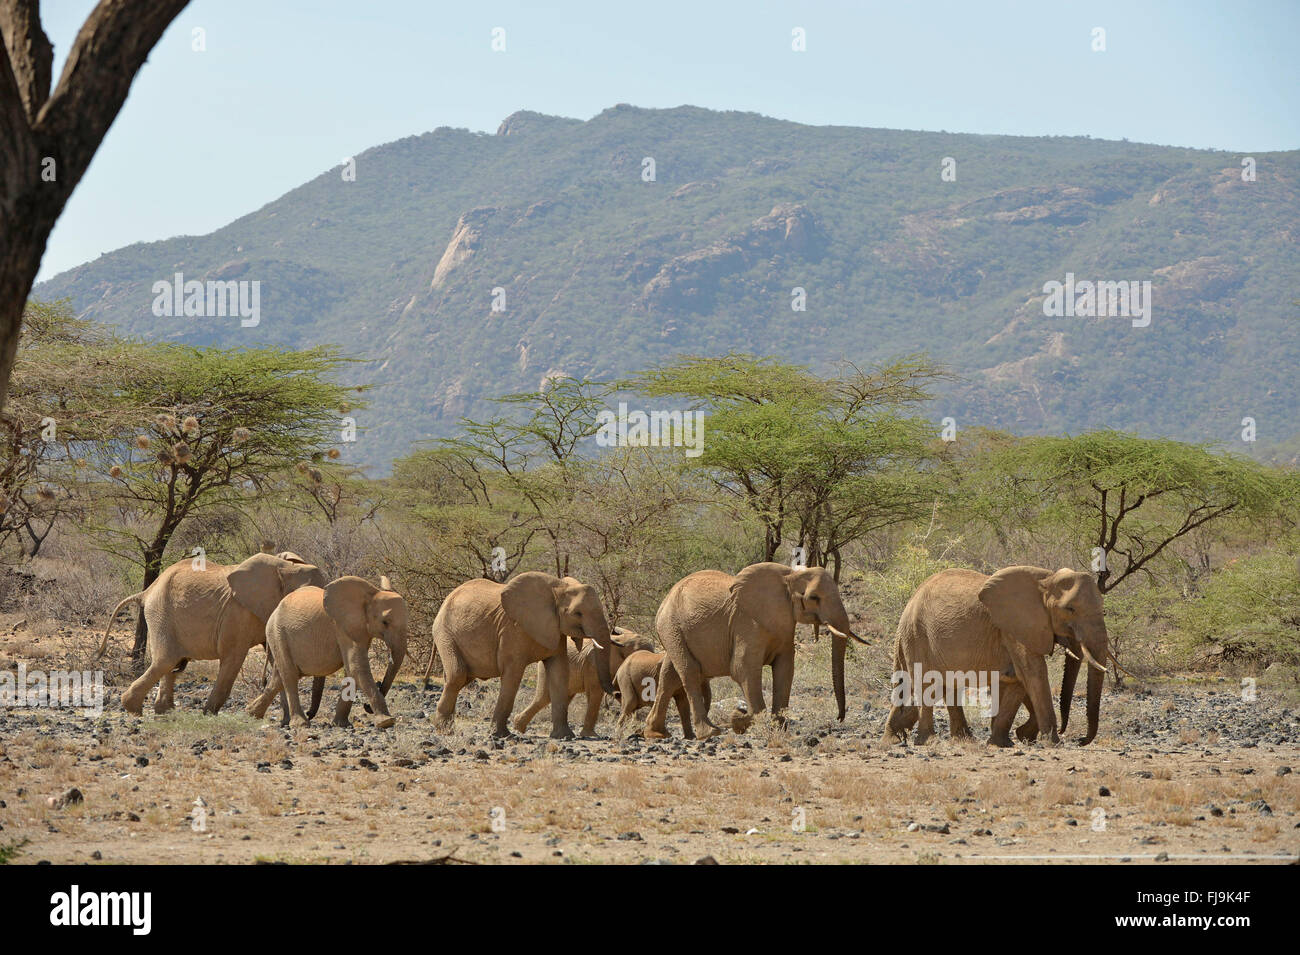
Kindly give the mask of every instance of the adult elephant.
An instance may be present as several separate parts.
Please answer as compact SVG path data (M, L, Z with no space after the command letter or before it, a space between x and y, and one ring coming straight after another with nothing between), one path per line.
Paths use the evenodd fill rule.
M265 623L284 596L302 586L325 586L324 573L299 559L259 553L236 565L202 564L199 570L189 558L167 568L146 590L127 596L113 610L95 659L105 653L114 618L127 604L140 603L147 623L150 667L122 693L122 706L131 714L140 716L145 698L156 682L163 681L153 708L160 714L172 709L174 676L191 659L219 659L218 676L203 710L216 714L227 699L250 647L265 643Z
M844 659L848 638L867 644L853 633L833 576L822 567L796 568L769 561L748 566L735 576L714 570L698 571L676 582L659 607L655 627L667 657L661 669L660 684L647 721L646 737L666 738L666 708L683 685L690 701L691 721L697 738L705 739L722 731L709 720L700 681L728 675L739 685L752 717L766 708L762 693L762 667L771 667L773 683L773 713L779 717L788 705L794 670L794 632L796 623L825 624L832 636L832 679L841 722L845 716Z
M600 708L605 696L600 684L595 657L600 650L594 641L582 646L570 638L566 638L569 671L568 702L578 695L585 695L586 709L581 735L590 737L594 734ZM609 668L615 675L626 658L636 651L654 651L653 641L636 633L614 628L611 635L612 646L609 652ZM545 675L546 662L536 663L535 695L531 704L514 722L515 732L524 734L532 719L550 703L550 694Z
M266 623L266 640L276 671L262 694L248 705L249 714L261 719L275 696L283 692L283 724L306 725L310 715L304 715L298 693L298 679L305 675L321 680L342 668L369 703L380 729L394 724L384 699L407 653L408 617L405 600L393 591L387 577L381 577L379 588L360 577L344 576L323 587L303 587L285 596ZM390 661L381 684L376 686L369 664L369 650L372 639L381 639L389 649ZM353 697L343 691L335 712L334 725L348 726Z
M569 660L564 637L572 637L577 644L589 638L597 645L594 654L598 682L604 693L614 693L609 656L615 641L595 589L571 577L560 578L541 572L523 572L504 584L480 578L461 584L443 601L432 627L434 647L424 678L426 688L435 658L442 657L445 684L437 706L436 722L446 728L453 720L458 693L471 680L501 678L500 690L492 718L492 735L500 737L511 735L508 723L523 674L528 665L542 660L551 704L552 738L573 738L568 719Z
M894 669L913 680L918 664L922 672L947 674L997 673L999 681L998 707L991 720L991 744L1010 746L1009 730L1022 701L1052 743L1059 742L1046 661L1058 642L1069 650L1061 702L1062 730L1066 724L1075 681L1082 660L1089 662L1086 744L1096 736L1105 663L1110 655L1102 598L1093 575L1064 568L1056 571L1034 566L1011 566L988 575L965 569L944 570L924 581L905 607L897 629ZM933 708L913 698L891 708L882 738L888 743L903 738L918 721L916 742L923 742L933 734ZM964 715L958 700L946 700L953 736L969 735Z

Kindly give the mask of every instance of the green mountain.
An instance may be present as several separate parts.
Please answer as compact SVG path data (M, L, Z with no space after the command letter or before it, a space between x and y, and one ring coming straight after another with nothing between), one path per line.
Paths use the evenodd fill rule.
M339 166L210 235L132 245L57 276L35 290L43 298L69 297L80 313L138 337L224 345L333 343L371 362L356 367L357 379L377 385L347 457L381 467L419 439L452 433L460 415L488 415L492 396L532 388L554 375L611 377L681 354L737 351L779 355L821 369L842 358L861 363L924 350L962 375L934 405L934 417L1032 434L1107 426L1251 449L1240 440L1243 417L1256 419L1260 446L1292 438L1300 428L1300 235L1300 152L1254 154L1255 180L1243 181L1243 155L1081 138L1030 138L801 125L748 113L618 106L585 122L519 111L492 135L442 128L357 155L353 182ZM188 280L260 281L260 324L244 329L237 317L156 317L152 285L179 272ZM1152 312L1146 328L1123 317L1045 317L1044 283L1077 280L1152 282ZM806 294L806 311L792 310L796 287ZM955 161L955 182L942 178L945 157Z

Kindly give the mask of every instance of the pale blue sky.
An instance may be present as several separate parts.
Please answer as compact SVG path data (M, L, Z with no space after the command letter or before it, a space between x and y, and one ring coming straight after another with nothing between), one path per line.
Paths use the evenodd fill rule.
M209 232L369 147L444 125L489 131L520 108L585 119L616 103L746 110L806 123L1011 134L1067 134L1254 152L1300 147L1300 0L1237 2L851 2L675 2L442 2L427 0L195 0L161 40L53 235L41 271L42 279L130 242ZM56 50L56 72L93 0L46 0L42 19ZM791 52L791 28L806 29L807 52ZM1106 53L1091 51L1092 28L1106 28ZM491 51L491 30L506 29L506 52ZM190 49L195 27L206 30L206 52Z

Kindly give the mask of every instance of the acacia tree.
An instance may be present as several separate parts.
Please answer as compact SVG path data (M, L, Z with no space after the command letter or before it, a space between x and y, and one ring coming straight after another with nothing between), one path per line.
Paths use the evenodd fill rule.
M51 90L53 49L41 26L38 0L0 0L0 191L0 411L4 408L25 305L39 268L50 232L123 104L135 76L164 31L185 6L188 0L100 0L73 42L58 84Z
M823 378L775 359L733 354L717 358L689 357L643 373L630 384L646 395L683 398L707 410L704 450L694 461L723 492L737 498L760 519L764 530L763 559L774 560L787 537L801 547L810 566L829 562L838 579L842 548L883 527L913 518L931 505L938 488L936 473L926 467L935 455L933 426L904 413L932 396L928 388L947 374L922 356L909 356L866 371L846 361L835 377Z
M87 471L84 455L125 413L114 387L132 360L133 347L115 340L89 322L75 319L64 303L29 302L10 390L10 399L0 416L0 542L18 539L26 556L34 557L59 520L86 507Z
M181 523L199 511L223 505L237 507L245 494L271 490L298 466L310 471L340 436L340 407L350 408L352 389L335 383L331 377L347 362L332 347L295 351L273 348L225 350L165 344L143 347L143 360L118 387L118 399L134 410L133 421L95 451L98 467L113 483L109 499L122 519L97 529L107 540L121 543L119 551L137 554L143 569L142 590L161 574L168 544ZM147 631L141 614L132 655L138 656L144 649Z
M1106 593L1139 572L1148 572L1174 542L1207 525L1232 519L1259 521L1274 513L1286 497L1287 475L1244 458L1168 439L1147 439L1119 431L1103 430L1077 436L1023 439L989 459L992 472L1008 476L1001 484L1014 505L1027 496L1041 508L1041 519L1064 528L1070 540L1089 546L1100 591Z

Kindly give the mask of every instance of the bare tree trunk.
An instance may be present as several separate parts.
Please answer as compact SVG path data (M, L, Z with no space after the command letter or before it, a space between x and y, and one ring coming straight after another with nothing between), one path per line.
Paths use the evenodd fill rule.
M53 50L40 25L38 0L0 0L0 219L0 405L3 409L20 333L23 311L42 259L50 232L123 104L134 77L166 28L185 6L188 0L100 0L73 42L58 86L51 92Z

